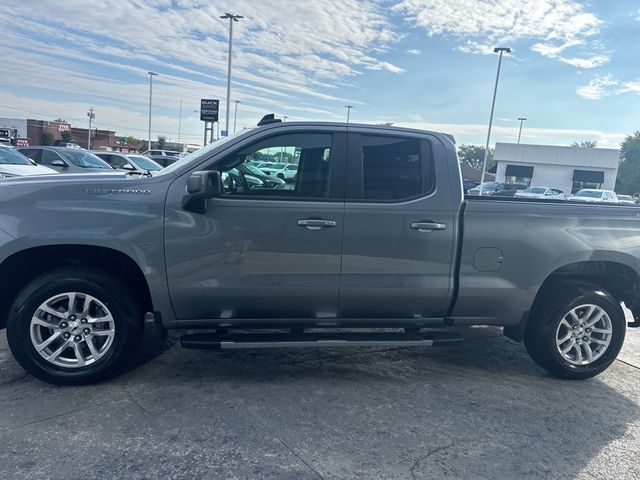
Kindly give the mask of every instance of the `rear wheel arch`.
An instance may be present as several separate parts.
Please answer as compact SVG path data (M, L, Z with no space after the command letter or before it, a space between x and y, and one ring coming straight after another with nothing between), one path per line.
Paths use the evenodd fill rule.
M607 261L585 261L568 264L557 269L548 275L539 288L529 311L524 314L520 322L516 325L503 328L506 336L516 341L522 341L531 317L544 307L545 303L552 302L563 292L559 290L571 285L583 290L598 286L618 301L622 302L633 311L635 317L640 317L640 275L634 269L623 263Z

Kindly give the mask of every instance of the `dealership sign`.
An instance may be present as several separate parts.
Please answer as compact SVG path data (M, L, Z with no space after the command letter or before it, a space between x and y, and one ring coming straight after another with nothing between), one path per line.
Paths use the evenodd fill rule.
M15 146L20 147L25 147L29 146L29 139L27 138L16 138L15 141Z
M219 113L219 100L215 99L201 99L200 118L201 121L210 122L217 122Z
M70 124L64 123L59 123L57 129L59 133L70 131Z

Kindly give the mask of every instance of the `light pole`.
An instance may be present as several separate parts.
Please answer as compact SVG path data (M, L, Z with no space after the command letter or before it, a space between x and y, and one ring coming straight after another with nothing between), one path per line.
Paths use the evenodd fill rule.
M91 107L88 112L87 115L89 119L88 139L87 150L91 150L91 136L92 120L95 118L94 107Z
M483 161L482 165L481 180L479 191L481 197L483 193L482 191L485 178L486 169L490 140L494 111L497 92L502 59L504 53L511 53L511 49L507 47L494 47L494 53L499 53L499 59L496 78L493 95L490 117L488 129L487 138Z
M520 125L519 130L518 139L517 143L519 144L520 142L523 125L523 122L527 120L527 118L525 117L519 117L518 120L520 121Z
M225 131L227 136L229 133L230 104L231 80L232 54L233 25L235 21L236 22L245 17L239 15L235 15L230 13L226 13L219 18L229 19L229 38L228 61L227 95L226 102L226 127Z
M149 79L150 83L149 84L149 107L148 130L148 150L151 150L151 128L152 106L152 82L153 76L157 76L159 74L148 70Z
M347 108L347 116L346 123L348 124L350 120L350 111L355 107L351 105L345 105L345 108Z
M182 109L182 99L180 100L179 115L179 119L178 138L178 144L180 144L181 138L181 127Z
M286 122L286 121L289 117L285 115L283 117L283 123Z
M234 119L234 124L233 131L235 134L236 130L237 116L238 104L242 102L235 100L235 104Z

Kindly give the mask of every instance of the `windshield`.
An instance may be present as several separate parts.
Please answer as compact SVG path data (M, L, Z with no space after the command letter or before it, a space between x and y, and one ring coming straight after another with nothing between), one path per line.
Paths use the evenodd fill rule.
M546 192L546 188L540 187L531 187L524 190L523 193L542 194L543 194Z
M482 189L485 190L494 190L498 188L498 184L494 182L487 182L483 184L482 183ZM478 189L478 191L481 187L479 186L478 186L473 189Z
M164 175L170 173L172 173L186 165L191 163L195 164L210 156L212 151L236 139L241 136L248 134L252 129L244 129L214 142L194 152L179 159L175 162L167 167L159 171L157 175Z
M8 148L0 148L0 164L5 164L28 165L34 165L28 158L16 151L12 149Z
M602 197L602 193L601 191L589 190L581 190L574 195L577 197L598 198Z
M77 151L69 151L59 151L60 154L70 161L75 165L79 167L86 168L96 168L113 169L110 165L95 155L88 152L79 150Z
M128 155L128 158L140 168L145 170L154 171L160 171L163 167L156 162L152 160L147 157L140 155Z

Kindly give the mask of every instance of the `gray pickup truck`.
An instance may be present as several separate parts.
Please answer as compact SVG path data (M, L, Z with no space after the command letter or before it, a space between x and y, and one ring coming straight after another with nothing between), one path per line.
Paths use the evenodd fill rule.
M443 134L392 127L326 123L280 123L265 117L260 126L214 143L151 176L132 176L121 173L70 175L8 179L0 183L0 327L6 327L9 344L16 359L31 375L56 384L76 384L97 381L118 372L137 347L144 327L191 329L180 341L185 348L242 348L404 344L425 345L460 339L458 326L485 325L503 326L505 335L523 343L533 359L552 374L572 380L596 376L614 361L624 341L626 324L621 304L640 314L640 217L633 207L490 198L464 199L459 166L452 138ZM282 190L247 181L240 166L269 159L297 165L295 181Z

